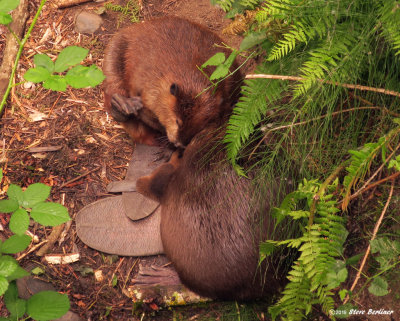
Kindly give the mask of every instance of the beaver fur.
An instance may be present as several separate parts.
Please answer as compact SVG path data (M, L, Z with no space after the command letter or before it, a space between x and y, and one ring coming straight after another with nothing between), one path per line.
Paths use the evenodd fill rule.
M277 193L280 181L256 186L252 180L238 175L227 161L224 146L220 143L223 132L208 128L195 136L183 152L182 158L176 151L169 162L162 165L151 174L140 178L136 183L137 191L148 197L161 201L161 237L165 253L171 261L183 284L193 291L206 297L229 300L250 300L276 291L279 283L273 270L265 264L259 264L259 243L272 235L273 221L269 215L271 200Z
M106 49L103 68L106 78L104 85L105 101L105 108L120 121L131 137L138 142L158 146L160 137L167 135L169 141L177 146L186 146L194 135L208 125L213 123L222 124L230 114L239 94L241 76L237 73L220 82L216 88L211 88L205 91L211 84L207 77L197 68L217 52L224 52L226 57L230 54L229 50L214 45L223 43L221 39L211 31L197 24L178 17L163 17L135 24L121 30L112 39ZM114 104L113 97L116 93L128 98L136 98L137 104L134 109L139 110L143 105L151 114L148 119L152 117L156 119L164 130L160 130L160 126L153 128L148 122L144 122L138 117L132 117L136 112L130 113L129 117L118 117L119 104ZM209 77L216 67L208 67L204 71ZM230 70L234 70L238 67L235 61Z

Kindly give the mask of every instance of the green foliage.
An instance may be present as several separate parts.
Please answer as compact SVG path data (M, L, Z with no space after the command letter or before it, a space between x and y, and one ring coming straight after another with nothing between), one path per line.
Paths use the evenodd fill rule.
M287 195L279 208L274 209L273 214L279 223L286 217L290 217L300 223L303 234L297 238L280 241L268 240L264 243L279 246L284 245L289 247L298 248L299 256L292 266L288 274L289 282L282 293L283 297L269 310L273 319L280 315L287 320L302 320L304 316L310 313L313 305L317 302L321 305L323 312L328 313L334 306L334 302L332 289L337 287L347 279L347 269L344 261L340 260L343 254L343 245L348 234L345 225L347 220L336 214L340 211L336 208L336 202L332 193L337 187L337 180L334 184L327 186L327 194L320 194L321 184L315 180L309 181L305 180L299 186L297 190ZM269 255L271 251L264 252L265 244L260 247L261 259ZM319 198L315 205L315 197L318 192Z
M355 149L360 142L357 134L363 132L361 118L366 123L376 115L370 112L354 112L346 116L332 118L333 110L345 110L345 103L356 110L362 105L364 98L373 104L384 104L384 98L392 110L396 110L398 102L390 102L381 95L356 91L356 96L361 98L348 100L350 92L339 84L358 84L375 87L382 87L388 90L400 91L397 76L400 72L398 56L400 40L400 12L396 1L351 0L339 1L311 0L286 0L282 1L269 1L259 5L255 23L243 41L242 49L248 49L257 44L266 52L266 59L255 72L276 75L287 75L300 77L299 81L281 85L289 97L284 103L268 98L275 94L276 87L260 93L258 83L286 82L281 80L265 80L259 79L246 83L242 99L235 109L228 127L227 140L228 156L232 163L236 162L240 148L262 134L263 124L275 124L279 128L286 124L295 124L326 115L308 126L297 127L296 133L281 130L283 136L273 154L281 155L283 146L291 145L294 151L304 162L306 158L324 157L322 155L310 155L324 145L336 144L338 138L344 142L331 159L340 159L350 149ZM334 141L329 141L329 137L335 129L340 131ZM317 145L307 147L303 142L316 141ZM373 133L373 128L369 128L365 134ZM387 118L381 117L382 124L387 122ZM230 8L231 2L222 1ZM272 167L266 171L273 173ZM310 167L302 165L302 169Z
M46 291L35 294L27 300L19 299L18 292L14 280L29 275L25 270L21 268L16 260L12 257L4 254L14 254L25 250L29 245L31 241L31 237L25 234L29 226L29 221L30 217L39 223L45 225L54 226L70 220L67 209L59 203L45 202L50 194L50 187L40 183L29 185L24 191L19 186L11 184L8 189L7 194L10 199L0 200L0 212L7 213L12 213L9 224L9 228L15 234L2 242L0 240L0 295L4 295L4 301L10 314L9 320L18 320L27 314L32 318L36 320L49 320L58 318L65 314L69 309L69 301L67 295L51 291ZM2 176L2 171L0 171L0 176Z
M253 9L263 1L257 0L211 0L211 3L215 5L219 5L224 11L228 13L228 17L232 17L237 13L242 12L245 10L249 10Z
M216 67L212 74L210 75L209 80L214 84L212 81L224 78L226 78L230 72L229 68L231 67L238 53L235 49L226 59L224 52L219 52L217 53L205 62L200 68L200 69L204 74L204 69L209 66L216 66Z
M130 0L125 4L127 5L123 6L109 2L104 5L105 9L121 13L121 17L118 21L118 26L119 28L119 24L123 21L125 17L128 17L130 21L134 23L139 22L139 17L140 9L139 5L137 1Z
M68 84L74 88L94 87L101 83L105 78L101 70L96 65L86 66L80 65L80 62L84 60L88 53L87 49L75 46L71 46L63 49L54 63L47 55L42 54L38 54L34 56L35 67L28 70L24 75L24 79L36 83L44 82L43 83L44 88L59 91L65 91ZM66 73L64 76L57 73Z
M12 22L12 18L8 13L16 8L19 4L20 0L0 0L0 24L4 25L8 25L9 24Z

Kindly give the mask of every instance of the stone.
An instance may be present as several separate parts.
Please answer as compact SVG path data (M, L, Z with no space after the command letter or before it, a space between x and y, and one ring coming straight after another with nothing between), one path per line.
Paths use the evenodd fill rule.
M99 15L89 12L85 11L81 11L76 17L75 22L75 30L80 33L93 33L98 30L101 25L103 20L102 19Z

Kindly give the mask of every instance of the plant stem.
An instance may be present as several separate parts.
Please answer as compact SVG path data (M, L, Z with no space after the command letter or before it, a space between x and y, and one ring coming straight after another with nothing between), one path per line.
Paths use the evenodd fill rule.
M19 47L14 63L10 77L8 86L0 104L0 114L2 114L3 110L12 87L14 87L12 85L18 64L18 62L21 56L23 49L24 45L25 45L38 19L43 7L47 0L41 0L41 2L37 11L22 41L18 41L19 45Z
M21 40L19 38L10 27L10 25L7 25L7 28L11 34L12 34L19 45L21 45Z

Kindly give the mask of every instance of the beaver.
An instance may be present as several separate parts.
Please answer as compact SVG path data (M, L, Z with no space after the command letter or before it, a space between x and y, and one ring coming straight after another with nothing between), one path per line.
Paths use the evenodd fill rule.
M162 165L149 175L139 178L136 184L137 191L161 203L161 237L165 253L171 261L183 284L196 293L213 299L236 300L245 301L254 299L269 293L275 293L281 281L272 268L273 264L259 264L259 242L273 235L274 222L269 213L272 199L276 197L280 182L257 184L251 179L239 176L226 159L225 148L220 141L224 131L207 128L197 134L181 154L177 151L173 154L170 161Z
M202 72L197 68L218 52L224 52L226 56L231 53L228 49L215 47L223 41L214 33L202 26L182 18L169 16L138 23L123 29L116 34L106 48L103 67L106 78L104 84L105 108L116 120L120 122L132 138L137 142L152 145L160 145L160 139L166 135L169 141L177 146L186 146L194 135L208 125L213 123L222 124L230 114L239 94L241 77L238 72L220 82L216 87L209 88L211 84L209 78L214 67L206 67ZM236 60L229 70L235 71L238 66ZM142 115L137 118L137 113L145 113L144 120ZM129 100L124 102L121 97Z

